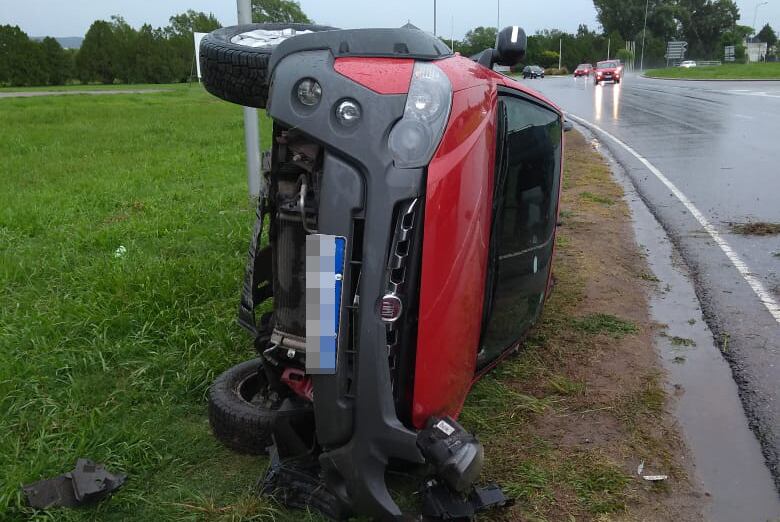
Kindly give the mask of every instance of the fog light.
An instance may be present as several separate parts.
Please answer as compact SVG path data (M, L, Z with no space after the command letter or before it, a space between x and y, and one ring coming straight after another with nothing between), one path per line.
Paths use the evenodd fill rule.
M382 321L390 323L396 321L400 317L402 309L402 303L400 298L393 294L384 295L380 301L379 311Z
M322 90L320 85L316 80L309 78L300 81L297 88L297 98L302 104L308 107L312 107L318 104L322 95Z
M335 112L337 121L346 127L351 127L358 123L361 117L361 108L357 101L349 99L340 101L337 105Z

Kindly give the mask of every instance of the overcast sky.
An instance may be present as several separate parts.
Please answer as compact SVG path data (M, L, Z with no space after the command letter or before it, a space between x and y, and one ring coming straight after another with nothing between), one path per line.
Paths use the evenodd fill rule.
M115 13L121 15L134 27L149 23L156 27L167 25L170 15L191 9L214 13L223 25L235 24L236 8L235 0L0 0L0 24L18 25L31 36L82 36L95 19L106 19ZM344 28L369 27L397 27L409 21L430 32L433 28L433 0L300 0L301 6L308 15L317 22ZM502 0L501 5L501 26L516 24L524 27L529 34L544 28L557 28L570 32L574 32L580 23L585 23L594 28L598 26L592 0ZM497 17L496 0L438 0L437 33L448 38L453 30L457 40L469 29L479 25L495 26ZM767 0L769 4L759 7L757 26L767 23L780 30L780 0ZM752 25L756 4L763 0L737 0L744 25Z

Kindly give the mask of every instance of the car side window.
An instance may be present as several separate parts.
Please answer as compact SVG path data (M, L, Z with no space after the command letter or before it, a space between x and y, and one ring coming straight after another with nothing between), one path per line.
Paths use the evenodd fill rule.
M505 122L500 142L495 178L494 211L488 278L486 286L486 314L478 365L483 367L493 361L525 334L538 318L546 291L552 256L560 177L562 131L560 116L552 110L524 98L505 95L500 98Z

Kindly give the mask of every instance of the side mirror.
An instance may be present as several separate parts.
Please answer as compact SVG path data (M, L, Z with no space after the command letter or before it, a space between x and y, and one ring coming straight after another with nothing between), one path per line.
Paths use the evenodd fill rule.
M527 46L527 37L525 31L518 26L511 26L503 29L498 33L495 49L486 49L474 58L477 62L486 67L492 69L494 64L511 67L521 62L525 55Z
M525 55L527 47L527 37L525 31L518 26L512 26L504 28L500 31L497 38L495 63L504 66L513 66L521 62Z

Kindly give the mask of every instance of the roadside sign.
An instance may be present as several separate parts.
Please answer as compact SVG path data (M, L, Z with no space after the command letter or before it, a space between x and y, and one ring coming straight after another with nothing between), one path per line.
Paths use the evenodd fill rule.
M688 42L682 41L670 41L667 46L666 59L669 60L683 60L687 51Z
M735 46L731 45L733 46L725 46L725 61L728 62L732 62L736 61L736 59Z

